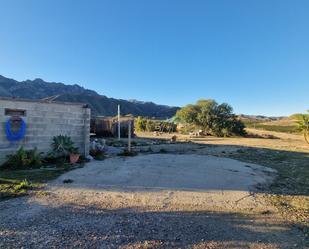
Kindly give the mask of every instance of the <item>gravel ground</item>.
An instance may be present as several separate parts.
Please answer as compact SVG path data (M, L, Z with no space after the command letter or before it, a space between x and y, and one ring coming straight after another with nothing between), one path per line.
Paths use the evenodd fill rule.
M154 178L148 179L143 175L137 176L145 181L136 180L136 172L141 172L134 168L127 173L132 179L123 174L123 169L119 159L128 167L132 161L136 164L138 160L147 160L143 157L109 159L100 163L102 168L102 172L98 171L98 163L90 164L83 168L68 173L49 185L43 193L11 200L0 203L0 248L212 248L248 248L252 249L269 248L306 248L304 236L295 228L286 224L277 214L276 209L270 206L264 201L263 194L249 192L245 195L245 185L240 184L237 193L241 192L242 199L229 199L230 191L227 187L218 191L209 191L214 185L205 185L201 182L200 188L188 189L182 189L179 181L175 180L172 186L169 178L164 181L150 170L146 176ZM154 156L177 162L196 162L187 166L193 167L198 163L188 156L149 155L148 159ZM106 175L108 171L112 175L117 175L112 183L104 186L104 182L96 183L99 174ZM221 165L229 165L234 164L238 171L243 167L234 160L228 159L221 161ZM254 165L250 168L243 165L245 171L249 176L252 169L260 178L262 166L257 174L258 166ZM199 156L201 163L217 162L213 157ZM72 184L61 184L61 180L68 178L75 180ZM198 174L209 174L208 170L202 171L202 166L198 164ZM123 183L129 183L129 188L124 188ZM89 179L92 175L94 180L93 185ZM136 187L136 182L144 185ZM114 171L108 165L114 165ZM175 170L175 176L181 177ZM166 188L159 188L163 183ZM232 175L239 173L230 171ZM147 188L147 182L152 188Z

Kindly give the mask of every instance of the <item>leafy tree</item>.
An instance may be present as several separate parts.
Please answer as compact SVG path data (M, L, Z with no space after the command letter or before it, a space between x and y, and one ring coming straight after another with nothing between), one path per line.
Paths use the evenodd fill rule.
M200 100L194 105L191 104L186 106L179 110L176 114L176 118L180 120L184 123L188 125L193 125L198 128L203 130L204 132L209 133L213 135L223 137L223 136L240 135L245 135L244 125L241 121L237 119L236 115L233 114L233 110L231 106L225 103L219 105L216 101L209 99L211 100Z
M299 130L303 133L305 141L309 144L309 115L307 114L303 114L299 116L298 125ZM309 110L308 111L309 113Z
M176 119L180 121L180 122L184 121L184 122L189 124L198 122L197 121L197 117L200 111L200 108L197 106L190 104L186 106L177 111L176 115Z

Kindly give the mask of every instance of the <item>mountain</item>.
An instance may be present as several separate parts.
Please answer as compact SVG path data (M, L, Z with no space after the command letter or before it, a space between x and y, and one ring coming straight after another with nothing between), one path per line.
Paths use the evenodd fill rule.
M86 89L76 84L74 85L66 85L62 83L46 82L42 79L28 80L19 82L13 79L10 79L0 75L0 97L9 97L29 99L49 99L54 101L67 102L79 102L88 104L91 109L93 116L113 116L117 114L117 107L120 103L122 116L123 115L131 114L135 116L144 116L162 119L169 118L173 116L179 108L177 107L172 107L164 105L158 105L152 102L146 102L134 100L126 100L110 98L99 94L92 90Z
M259 122L264 121L264 122L268 121L272 121L281 120L287 117L283 116L280 116L274 117L259 115L249 115L241 114L237 116L242 120L247 121L261 121Z

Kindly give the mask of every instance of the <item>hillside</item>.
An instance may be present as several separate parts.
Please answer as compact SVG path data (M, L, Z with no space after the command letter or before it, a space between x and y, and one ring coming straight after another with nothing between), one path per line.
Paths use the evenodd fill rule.
M20 82L13 79L10 79L0 75L0 97L10 97L30 99L44 99L54 96L53 101L76 102L85 103L89 105L92 111L92 115L96 115L109 116L117 114L117 105L121 104L121 110L123 115L130 114L137 116L139 115L163 119L172 117L176 112L178 108L162 105L158 105L151 102L145 102L133 100L125 100L109 98L92 90L86 89L76 84L74 85L66 85L62 83L45 82L44 80L40 79L22 81Z
M278 132L293 133L298 133L298 127L296 121L297 121L295 118L291 117L272 117L256 116L240 115L239 118L243 121L247 128L253 128L261 130L274 131Z

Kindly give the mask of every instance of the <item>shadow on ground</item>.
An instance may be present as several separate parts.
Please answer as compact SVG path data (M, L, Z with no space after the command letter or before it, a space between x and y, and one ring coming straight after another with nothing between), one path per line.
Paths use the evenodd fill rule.
M269 194L275 194L281 206L287 209L286 217L289 217L291 223L287 226L284 222L275 220L272 214L246 214L234 212L210 212L202 211L187 212L141 211L129 209L104 210L93 205L85 206L72 206L50 207L34 203L26 203L27 197L0 203L0 248L14 248L23 246L25 248L49 248L53 247L72 248L139 248L205 248L305 248L305 237L293 226L298 224L298 220L292 219L293 215L302 215L303 219L308 221L308 216L309 176L309 153L224 144L217 145L185 143L179 144L146 145L145 151L151 148L151 153L194 154L231 158L248 163L253 163L273 168L278 171L278 175L270 186L260 186L254 191ZM291 201L286 199L291 197Z
M305 248L304 241L295 228L278 223L266 215L253 215L236 213L214 212L145 212L131 209L113 210L106 210L91 206L68 206L54 207L38 206L38 204L26 204L29 208L25 214L17 214L15 219L0 215L0 248L15 248L19 247L30 248L151 248L249 248Z

